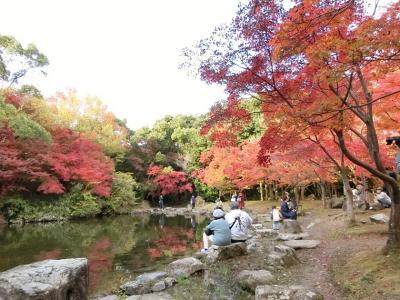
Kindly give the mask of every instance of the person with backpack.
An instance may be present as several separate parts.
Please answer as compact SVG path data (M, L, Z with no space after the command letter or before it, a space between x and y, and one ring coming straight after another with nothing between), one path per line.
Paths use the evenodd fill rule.
M245 242L248 238L248 230L252 224L252 220L250 216L244 211L240 210L238 202L231 202L231 211L224 216L229 225L230 230L232 235L231 240L232 243L239 242Z

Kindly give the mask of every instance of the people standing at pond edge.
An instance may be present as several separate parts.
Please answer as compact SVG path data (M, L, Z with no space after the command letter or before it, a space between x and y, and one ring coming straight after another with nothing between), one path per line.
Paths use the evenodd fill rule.
M159 207L162 209L164 209L164 198L162 194L160 194L159 199Z
M196 204L196 198L194 194L193 193L190 199L190 203L193 210L194 209Z
M201 249L201 252L207 254L210 245L213 244L219 246L226 246L231 244L231 232L228 222L224 219L225 213L220 209L214 209L213 214L214 220L209 223L205 229L203 236L203 249Z
M248 213L239 209L239 204L236 202L231 202L231 211L225 215L225 219L228 222L231 233L231 243L240 242L245 242L248 238L248 230L252 224L252 220Z

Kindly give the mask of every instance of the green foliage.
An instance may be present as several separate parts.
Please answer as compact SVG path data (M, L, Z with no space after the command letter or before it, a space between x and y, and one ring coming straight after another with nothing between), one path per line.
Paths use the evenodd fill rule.
M12 129L15 136L20 138L39 139L43 140L47 142L51 142L51 136L49 132L36 122L29 118L29 116L23 112L17 110L13 105L5 103L4 97L0 95L0 127L3 126L2 122L7 122Z
M207 201L215 201L218 197L218 191L215 189L208 187L208 186L197 179L194 179L193 182L195 186L196 192L196 194L200 195Z
M130 211L137 201L136 194L138 188L138 184L130 174L121 172L116 172L114 175L111 194L109 198L102 200L102 213L108 215L118 213L126 213Z
M60 197L51 199L47 197L38 198L40 197L38 196L34 199L23 199L22 196L15 196L9 197L5 200L1 210L8 221L17 223L41 221L58 221L73 218L93 217L101 213L101 208L100 204L97 198L88 192L84 191L82 184L74 185L69 192Z

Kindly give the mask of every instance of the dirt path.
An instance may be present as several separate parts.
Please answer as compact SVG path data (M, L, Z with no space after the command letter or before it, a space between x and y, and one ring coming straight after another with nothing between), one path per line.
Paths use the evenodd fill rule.
M350 253L370 249L376 249L383 246L385 241L383 237L378 235L358 236L338 236L337 233L345 226L343 217L340 217L341 212L339 211L330 216L328 214L316 218L311 215L299 218L299 221L303 228L310 233L310 239L316 239L322 242L316 249L309 249L297 250L296 252L302 263L301 267L293 271L290 277L294 284L301 284L319 292L323 295L325 300L331 300L346 299L343 294L338 285L334 280L332 274L332 270L335 260L339 257L345 258Z

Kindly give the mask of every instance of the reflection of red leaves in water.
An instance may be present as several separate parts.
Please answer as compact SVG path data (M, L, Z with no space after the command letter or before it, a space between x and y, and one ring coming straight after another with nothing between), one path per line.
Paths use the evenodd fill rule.
M99 279L102 273L108 272L112 270L112 256L110 252L111 243L108 238L104 238L104 239L97 241L94 245L90 247L87 254L89 265L89 287L92 291L95 286L96 286Z
M154 257L157 258L163 256L163 254L161 250L156 248L150 248L146 251L148 251L150 257Z
M39 254L38 254L33 257L37 260L54 259L56 259L60 257L61 253L61 249L58 248L53 250L47 251L40 251Z
M203 245L202 243L204 242L200 241L197 241L199 242L192 243L192 249L200 250L201 249Z
M184 253L189 248L196 249L200 249L201 245L201 240L199 247L197 242L193 243L194 236L194 232L192 228L188 229L163 228L162 233L162 238L158 239L153 242L156 247L150 248L147 250L150 257L154 258L158 258L163 256L165 252L169 252L173 255Z

